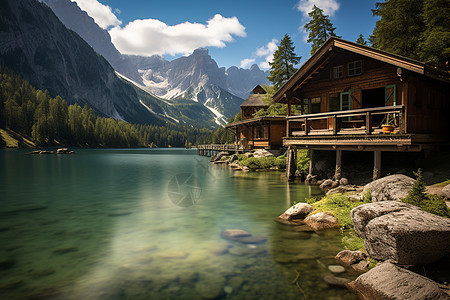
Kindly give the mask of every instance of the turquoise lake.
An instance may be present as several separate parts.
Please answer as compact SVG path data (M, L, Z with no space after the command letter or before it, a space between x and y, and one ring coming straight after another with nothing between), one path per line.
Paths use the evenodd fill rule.
M281 172L236 172L223 165L211 165L207 157L198 156L196 150L172 149L76 149L74 155L28 155L26 150L0 150L0 299L199 299L215 297L221 299L357 299L345 289L327 285L322 278L332 274L327 267L335 263L334 256L342 249L340 232L336 230L322 234L294 231L292 227L276 223L273 219L285 211L294 201L303 202L306 197L320 197L320 189L298 183L287 183L280 179ZM242 229L261 239L253 243L242 243L221 238L221 232L228 229ZM345 272L337 276L354 279L357 275Z

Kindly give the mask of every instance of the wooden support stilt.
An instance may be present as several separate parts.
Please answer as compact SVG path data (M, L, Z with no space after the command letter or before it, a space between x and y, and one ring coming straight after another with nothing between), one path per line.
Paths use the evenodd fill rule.
M376 180L380 178L381 174L381 151L374 151L374 163L373 176L373 180Z
M309 175L313 175L314 171L314 150L310 149L312 150L309 150L310 158L309 171Z
M289 181L293 181L295 178L295 173L297 168L296 155L296 151L295 147L294 149L289 146L287 153L287 160L286 173L286 177L288 180Z
M336 150L336 159L335 174L334 176L335 180L340 180L342 175L342 150Z

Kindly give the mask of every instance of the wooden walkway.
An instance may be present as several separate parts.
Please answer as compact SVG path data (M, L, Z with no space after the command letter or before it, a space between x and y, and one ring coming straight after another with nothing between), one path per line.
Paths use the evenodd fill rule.
M243 147L242 146L227 144L209 144L207 145L198 145L197 148L198 154L204 156L209 156L211 157L216 155L221 152L238 153L244 153L245 151Z

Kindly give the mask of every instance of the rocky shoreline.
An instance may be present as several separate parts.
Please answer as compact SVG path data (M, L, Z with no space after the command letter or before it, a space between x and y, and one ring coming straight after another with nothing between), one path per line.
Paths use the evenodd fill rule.
M450 254L450 218L438 216L427 212L415 206L400 201L405 198L415 182L412 178L402 175L391 175L372 182L363 187L354 187L349 185L345 185L328 190L327 197L335 195L347 195L348 201L355 202L357 206L349 212L354 230L358 236L364 240L364 246L362 250L356 251L344 250L338 253L335 257L336 262L346 270L351 270L361 274L353 281L335 276L328 276L324 279L328 284L344 286L354 293L361 299L448 299L450 295L450 287L447 276L443 282L437 282L412 270L423 268L424 272L429 265L449 260ZM274 220L287 226L298 226L302 224L317 232L334 229L343 227L339 219L334 216L334 211L323 212L306 203L297 203ZM441 190L450 189L450 184ZM349 194L345 191L350 187ZM445 269L440 272L446 273Z

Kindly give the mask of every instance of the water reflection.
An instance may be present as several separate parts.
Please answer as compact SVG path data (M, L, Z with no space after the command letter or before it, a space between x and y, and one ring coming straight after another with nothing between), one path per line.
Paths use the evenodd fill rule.
M74 156L28 156L19 151L0 151L0 157L5 167L0 172L0 192L8 197L2 199L1 212L5 217L0 220L0 250L5 260L0 271L0 294L2 298L109 299L168 299L212 297L261 299L283 298L296 300L301 294L297 286L290 284L298 271L301 275L301 287L310 299L353 299L346 291L326 286L321 278L329 272L323 267L340 248L340 238L337 232L321 236L314 233L299 233L273 222L273 218L281 213L295 201L299 202L319 191L299 184L289 184L280 180L280 173L268 172L238 173L224 166L210 165L207 158L196 156L194 151L154 150L79 150ZM202 190L198 203L188 207L175 206L169 199L168 186L171 179L179 173L192 173L201 184ZM225 229L241 229L263 239L249 243L226 240L220 236Z

